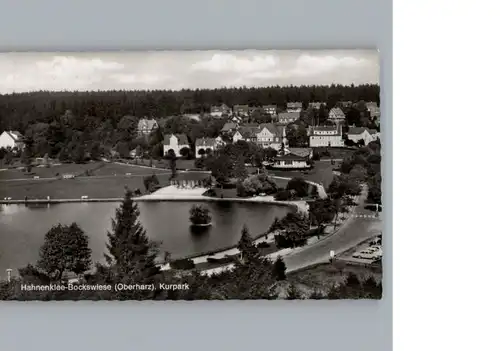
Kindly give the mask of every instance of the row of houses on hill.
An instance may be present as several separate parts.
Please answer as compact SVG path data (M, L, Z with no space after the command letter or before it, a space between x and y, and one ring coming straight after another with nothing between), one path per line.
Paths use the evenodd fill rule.
M262 109L266 113L272 116L277 114L277 105L265 105L261 107L245 105L234 105L232 109L224 103L223 104L211 106L210 111L210 115L213 117L220 118L224 116L233 116L248 117L258 109Z
M242 118L250 116L254 111L258 109L271 116L280 124L289 124L294 122L299 119L303 108L302 102L288 102L286 106L286 110L278 113L277 105L265 105L260 107L245 105L234 105L232 109L224 103L211 106L210 113L211 117L221 118L225 116L231 117L233 122L242 123ZM339 103L338 106L332 107L328 113L328 119L336 124L345 123L346 116L341 107L347 107L352 106L352 102L348 101ZM139 120L137 130L139 136L146 136L152 133L155 129L159 127L159 122L155 119L150 119L144 118ZM366 102L365 105L371 116L378 120L380 117L380 109L376 102ZM322 106L326 106L326 102L310 102L307 108L318 109Z

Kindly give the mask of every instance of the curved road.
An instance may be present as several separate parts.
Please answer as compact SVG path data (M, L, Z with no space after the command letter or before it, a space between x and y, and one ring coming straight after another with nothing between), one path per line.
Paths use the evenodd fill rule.
M312 265L319 263L328 262L330 257L330 251L334 250L336 255L343 252L372 237L382 232L382 222L381 217L377 218L363 217L350 217L338 232L315 243L296 250L283 257L287 267L287 273ZM363 209L367 195L367 189L364 187L359 203L353 214L364 215L373 215L374 212ZM327 231L333 231L333 226L326 228Z

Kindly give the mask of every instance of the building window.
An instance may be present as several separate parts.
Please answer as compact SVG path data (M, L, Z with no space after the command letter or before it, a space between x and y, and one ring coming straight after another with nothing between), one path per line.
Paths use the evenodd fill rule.
M292 165L293 163L293 161L291 160L285 160L285 165Z

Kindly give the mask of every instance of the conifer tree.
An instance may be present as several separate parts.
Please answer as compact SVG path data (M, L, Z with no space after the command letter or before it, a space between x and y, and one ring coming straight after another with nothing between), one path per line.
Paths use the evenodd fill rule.
M123 200L120 206L116 211L115 217L112 221L112 231L107 233L109 243L106 245L109 253L105 255L106 261L113 274L115 279L130 281L134 283L144 283L159 272L155 260L158 253L158 244L150 240L147 235L145 230L139 221L139 210L137 204L132 201L132 192L127 189Z
M241 260L244 264L259 257L259 252L253 243L252 239L249 234L247 226L245 225L242 230L240 239L238 243L237 247L241 254Z
M286 269L286 265L282 257L280 256L279 255L277 259L274 263L273 270L273 272L276 278L276 280L286 280L286 273L285 275Z

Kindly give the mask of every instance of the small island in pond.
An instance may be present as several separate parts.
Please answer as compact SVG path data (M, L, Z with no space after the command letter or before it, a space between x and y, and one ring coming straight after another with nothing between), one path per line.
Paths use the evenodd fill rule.
M211 216L210 216L208 208L204 207L200 205L195 205L191 207L190 212L190 220L192 224L192 226L209 226L212 224L211 221Z

